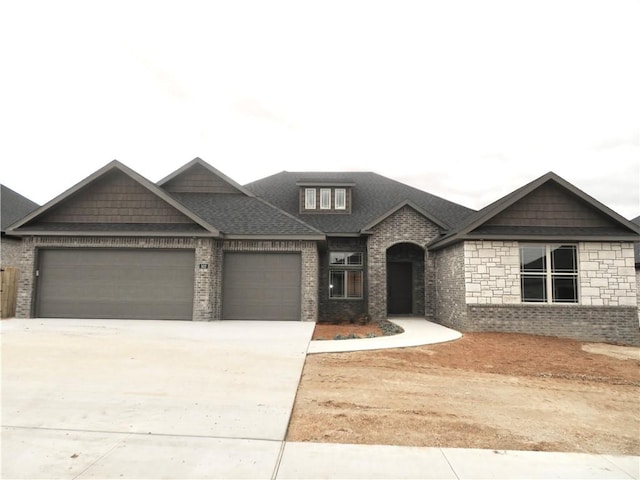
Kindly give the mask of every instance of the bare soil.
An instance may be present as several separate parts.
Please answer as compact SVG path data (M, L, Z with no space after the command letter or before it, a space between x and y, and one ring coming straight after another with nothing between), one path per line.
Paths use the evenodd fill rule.
M345 353L311 355L307 358L288 433L288 441L298 441L523 450L587 452L601 454L625 454L640 455L640 349L598 344L587 344L567 339L515 334L473 333L451 343L411 348Z

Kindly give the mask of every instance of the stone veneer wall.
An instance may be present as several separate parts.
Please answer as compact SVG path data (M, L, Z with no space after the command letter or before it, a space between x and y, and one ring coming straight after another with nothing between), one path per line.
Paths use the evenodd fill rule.
M387 318L387 290L386 267L386 250L393 245L404 242L413 243L423 248L430 241L439 234L438 227L411 207L405 206L388 217L374 227L368 241L368 283L367 288L369 303L369 314L374 321ZM425 288L425 314L429 319L434 317L435 303L435 293L432 288ZM425 250L425 285L433 286L434 280L433 262Z
M37 265L37 248L130 248L153 249L191 249L195 251L194 275L195 279L193 306L193 320L211 320L211 303L210 298L212 271L217 269L218 265L211 262L212 254L212 239L146 237L59 237L37 236L24 238L21 257L21 275L18 284L18 294L16 312L16 318L31 318L34 312L35 290L35 273ZM197 269L198 263L209 263L209 269Z
M464 276L465 262L463 243L459 243L444 249L439 250L431 255L435 260L435 272L437 279L435 286L436 321L447 326L457 329L464 330L467 324L467 312L466 308Z
M465 294L466 304L520 304L520 271L519 248L518 242L492 241L465 241L464 246L464 274L466 289Z
M300 252L302 268L301 287L301 321L318 321L318 293L319 259L317 245L315 241L304 241L292 240L286 241L264 240L226 240L221 242L221 256L226 252ZM221 319L222 311L222 287L214 290L216 297L213 302L215 306L213 319L217 320ZM223 272L221 267L217 272L218 277L213 283L222 285ZM220 265L225 264L221 260Z
M580 283L580 301L582 305L603 306L638 306L634 251L633 242L581 242L578 247Z
M586 341L600 341L636 345L640 344L640 332L638 328L637 299L637 289L633 259L633 244L629 242L579 242L578 247L580 304L525 304L520 301L519 242L487 241L467 241L464 245L464 269L466 314L450 307L442 309L442 314L453 312L461 316L459 320L442 317L439 309L439 321L467 331L498 331L560 336ZM438 268L438 279L445 275L445 285L452 285L452 279L446 279L447 267L455 271L455 267L444 263L448 254L446 250L438 253L446 268Z

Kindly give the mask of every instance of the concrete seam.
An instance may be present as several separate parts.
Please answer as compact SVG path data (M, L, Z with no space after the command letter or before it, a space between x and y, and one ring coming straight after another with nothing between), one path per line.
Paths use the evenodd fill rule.
M456 479L460 480L460 478L456 471L443 450L440 448L438 449L449 466Z

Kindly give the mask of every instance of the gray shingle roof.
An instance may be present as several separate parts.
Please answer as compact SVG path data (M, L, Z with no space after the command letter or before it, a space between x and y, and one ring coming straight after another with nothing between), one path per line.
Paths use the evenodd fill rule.
M23 196L4 185L0 185L0 202L1 230L3 234L6 228L16 222L39 207L36 203Z
M358 233L368 225L402 203L408 201L427 212L446 226L453 227L475 211L468 208L372 172L282 172L245 185L247 189L316 228L328 234L349 234ZM350 214L299 214L299 182L309 183L313 182L329 184L334 183L354 183L352 194L352 210Z
M243 195L190 193L173 193L172 196L190 210L225 234L238 235L262 235L315 236L322 235L319 231L275 207L262 199Z

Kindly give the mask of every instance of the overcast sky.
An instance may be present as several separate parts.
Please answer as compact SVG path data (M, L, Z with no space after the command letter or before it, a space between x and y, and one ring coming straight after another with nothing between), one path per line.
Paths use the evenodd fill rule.
M473 208L478 209L551 170L629 219L640 214L640 1L415 1L222 2L50 1L0 1L0 182L42 205L115 158L154 182L198 156L242 184L282 171L374 171Z

